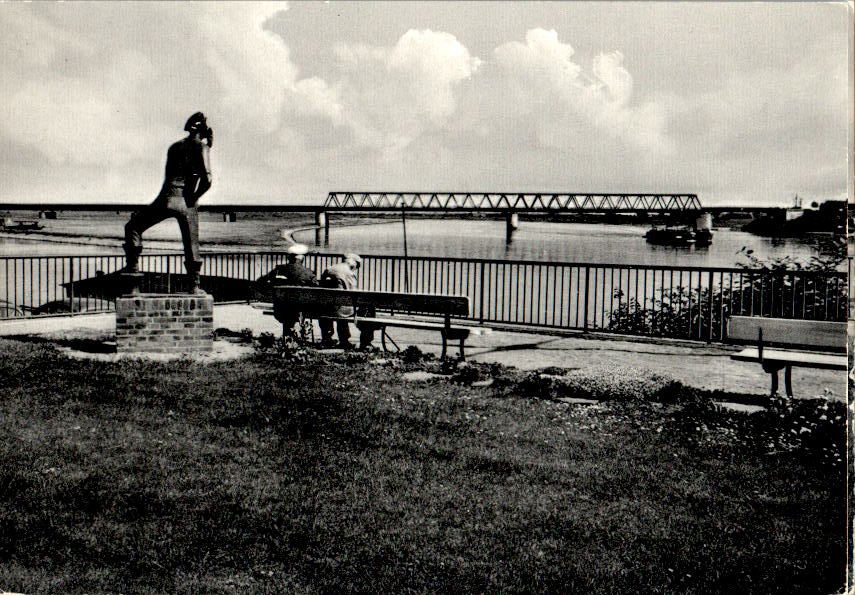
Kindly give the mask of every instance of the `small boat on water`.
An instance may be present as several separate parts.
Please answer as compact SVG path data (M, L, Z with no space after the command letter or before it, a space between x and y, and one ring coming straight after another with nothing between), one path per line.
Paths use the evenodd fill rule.
M17 232L36 231L41 229L44 227L37 221L17 221L13 223L5 220L0 227L0 231Z
M654 228L650 230L645 234L645 238L648 243L659 245L682 246L709 246L712 242L712 232L708 229L702 229L698 230L688 226L682 226L678 227L672 227Z

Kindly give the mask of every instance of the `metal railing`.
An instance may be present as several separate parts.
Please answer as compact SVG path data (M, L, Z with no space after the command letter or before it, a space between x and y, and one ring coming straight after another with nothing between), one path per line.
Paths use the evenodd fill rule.
M851 313L851 258L848 273L812 271L634 265L455 258L384 256L364 256L358 286L370 290L460 294L470 297L470 319L478 323L562 329L593 330L645 336L723 341L727 316L734 314L818 320L845 320ZM123 255L94 256L0 257L0 318L112 310L115 302L102 296L74 291L79 281L118 271L125 264ZM225 282L217 299L250 299L249 283L285 261L285 252L205 253L202 275ZM154 254L141 257L141 270L158 274L159 290L180 290L183 286L183 254ZM340 257L332 254L308 254L305 263L318 274ZM244 280L242 285L230 280Z

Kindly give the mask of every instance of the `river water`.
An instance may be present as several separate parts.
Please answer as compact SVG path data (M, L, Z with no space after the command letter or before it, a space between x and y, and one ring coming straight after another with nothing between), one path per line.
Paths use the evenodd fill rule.
M705 247L673 247L648 244L643 237L650 226L523 221L508 245L505 240L505 222L497 220L408 219L406 223L406 250L409 256L454 257L632 265L731 267L747 262L741 249L752 250L756 257L766 260L789 256L805 262L816 254L815 238L766 238L731 229L716 229L712 245ZM204 251L253 251L284 250L288 243L282 239L282 230L295 229L293 239L312 245L316 251L337 253L350 252L377 255L404 255L404 227L401 220L370 221L359 224L332 221L327 243L316 244L316 231L305 227L310 222L263 217L228 223L210 219L201 221L200 236ZM121 254L122 230L126 216L117 215L94 218L75 218L41 221L45 229L32 233L0 233L0 256ZM175 222L167 221L149 230L144 236L146 251L181 251L180 236Z
M817 253L811 239L780 239L759 237L742 231L727 229L716 229L713 242L709 247L676 247L651 245L643 238L650 226L539 222L523 221L508 245L505 240L505 225L503 221L417 220L406 221L407 253L411 256L435 256L563 262L676 266L733 267L746 260L742 249L753 250L755 256L766 260L790 256L806 262ZM331 227L327 250L335 252L351 251L372 254L404 254L404 232L402 222L393 222L347 227ZM293 234L296 240L312 245L316 239L314 229Z

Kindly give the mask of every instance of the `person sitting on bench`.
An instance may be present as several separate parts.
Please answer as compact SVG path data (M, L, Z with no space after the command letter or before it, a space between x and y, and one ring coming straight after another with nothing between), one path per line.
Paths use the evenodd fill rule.
M296 242L287 248L287 264L279 265L256 281L262 286L277 285L302 286L317 286L318 282L313 271L303 265L304 256L308 251L308 246ZM301 312L283 305L274 304L277 320L283 321L283 335L288 334L295 338L306 337L306 332L303 328L295 330L295 325L301 321Z
M358 254L349 253L344 255L343 261L327 268L321 275L320 286L328 288L334 288L352 290L357 289L357 278L356 274L361 265L362 259ZM350 335L349 320L336 320L336 326L339 346L345 350L352 349L353 345L350 341ZM319 325L321 329L323 346L331 346L333 342L333 321L328 319L319 319ZM371 327L365 327L356 323L360 331L360 349L365 350L370 349L375 330ZM345 318L352 317L354 313L351 306L341 306L329 315L334 317ZM374 312L359 312L363 315L374 316Z

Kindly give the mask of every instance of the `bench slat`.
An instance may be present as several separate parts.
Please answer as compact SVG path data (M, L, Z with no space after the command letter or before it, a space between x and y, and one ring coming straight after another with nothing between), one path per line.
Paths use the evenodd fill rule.
M460 295L426 294L411 294L395 292L384 292L289 286L273 287L274 302L288 303L289 307L306 312L315 312L321 314L324 309L340 306L374 307L380 309L410 311L457 316L467 316L469 312L469 297Z
M488 329L464 325L452 325L445 327L444 323L424 321L393 317L389 318L365 317L358 317L356 321L371 323L380 326L415 329L418 330L429 330L442 331L447 328L456 335L468 334L479 336L485 334Z
M739 316L730 316L728 320L727 335L729 340L738 342L757 343L760 328L762 330L763 344L775 344L800 347L841 351L845 349L847 332L846 322L815 321Z
M762 361L757 348L747 348L730 356L733 360L757 363L786 364L793 366L807 367L820 369L847 370L847 356L817 353L810 353L773 349L764 349Z

